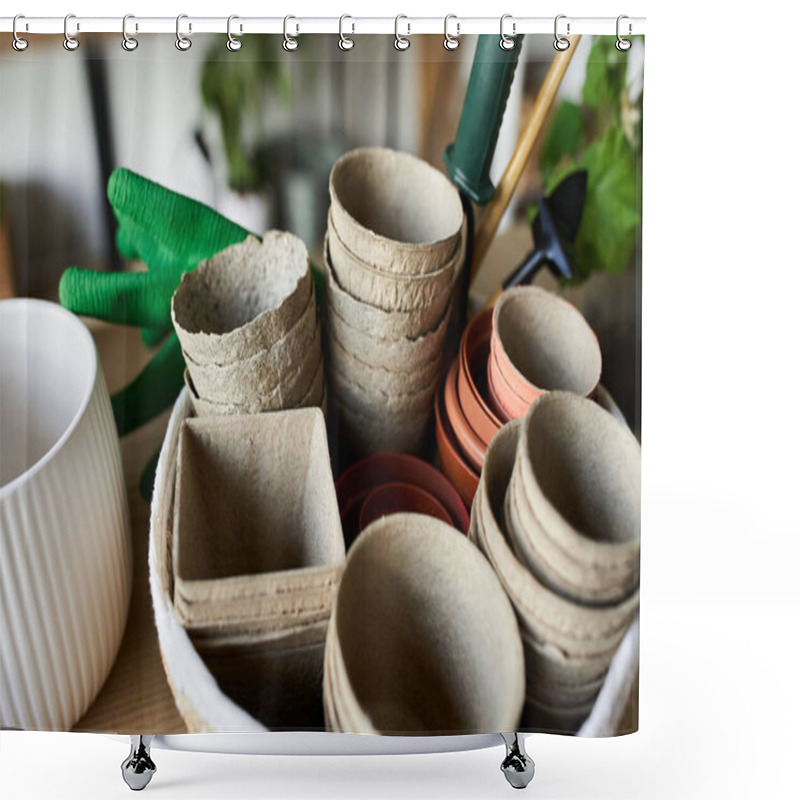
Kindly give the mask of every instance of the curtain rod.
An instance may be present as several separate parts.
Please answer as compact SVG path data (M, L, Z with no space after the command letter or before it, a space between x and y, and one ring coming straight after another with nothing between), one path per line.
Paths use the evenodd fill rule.
M451 36L501 32L501 17L460 17L450 14L446 23L444 17L358 17L347 15L343 17L311 17L291 15L287 17L235 17L230 30L237 36L252 34L288 34L295 36L306 34L376 34L412 36L416 34L445 34L445 26ZM65 34L65 20L69 35L76 36L86 33L123 33L123 17L87 17L75 15L65 17L41 17L18 15L16 34ZM574 17L558 15L557 24L559 35L582 34L617 35L618 18L613 17ZM554 34L557 20L552 17L517 17L504 14L502 28L506 35L527 34ZM125 26L126 34L176 33L177 19L173 17L138 17L129 14ZM180 31L185 37L194 34L228 33L229 17L200 17L181 14ZM640 35L645 32L645 17L622 17L619 32L622 36ZM0 32L11 33L14 29L14 17L0 17Z

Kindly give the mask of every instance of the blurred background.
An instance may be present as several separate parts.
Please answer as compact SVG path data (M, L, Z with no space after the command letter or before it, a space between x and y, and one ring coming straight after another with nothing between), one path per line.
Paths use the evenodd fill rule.
M142 37L137 51L123 52L117 35L83 36L78 51L65 52L58 37L33 37L27 53L15 54L8 36L0 37L0 266L2 296L29 295L56 298L59 275L70 265L112 270L122 268L114 244L115 221L104 196L107 177L116 166L124 166L208 204L257 234L276 227L302 236L314 258L320 253L328 206L327 181L330 168L340 154L358 145L382 145L415 153L443 170L443 149L455 138L477 37L463 37L458 51L447 52L438 36L413 36L410 51L396 52L393 37L356 36L353 50L342 53L335 36L303 36L296 52L285 53L277 36L246 36L240 52L228 53L224 37L197 37L189 52L177 52L171 35ZM641 80L645 47L640 39L620 62L609 36L604 44L585 36L569 68L546 135L535 151L473 289L471 303L477 309L533 246L529 217L537 201L567 169L583 166L596 167L603 184L590 181L583 222L592 246L580 248L580 279L560 290L577 305L598 333L604 358L604 380L634 428L639 429L641 262L638 212L641 195ZM492 167L495 182L501 177L554 52L551 36L529 36L524 39ZM612 126L623 131L631 149L624 154L636 173L625 176L624 209L614 191L622 182L614 163L596 163ZM616 90L613 97L596 97L592 76ZM553 277L541 272L535 282L550 288L560 288Z

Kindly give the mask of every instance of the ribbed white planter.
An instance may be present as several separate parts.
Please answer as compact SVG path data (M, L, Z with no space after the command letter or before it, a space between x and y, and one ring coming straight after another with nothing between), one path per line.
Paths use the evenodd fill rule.
M79 319L56 304L22 298L0 302L0 700L0 727L42 730L69 730L88 708L105 681L115 659L127 619L132 577L130 523L117 434L106 384L91 335Z

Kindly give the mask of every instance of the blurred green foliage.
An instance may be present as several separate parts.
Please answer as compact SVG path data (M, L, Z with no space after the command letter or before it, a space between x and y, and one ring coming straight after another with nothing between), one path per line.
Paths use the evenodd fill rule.
M641 225L641 200L642 94L633 100L628 94L627 75L629 52L620 52L615 48L616 37L603 36L594 38L587 65L581 104L563 100L556 109L540 154L540 175L547 196L566 176L579 169L587 169L587 191L582 218L575 245L572 283L583 282L593 271L622 272L630 262ZM529 220L534 219L537 209L533 206L529 211Z
M258 131L263 123L267 98L272 94L285 101L290 100L292 92L288 65L283 59L279 36L248 36L242 51L231 53L226 49L227 36L220 36L210 45L201 73L201 93L204 105L219 118L228 173L229 186L238 191L251 191L263 187L264 178L257 153L261 142L258 136L254 143L248 144L246 134L248 125Z

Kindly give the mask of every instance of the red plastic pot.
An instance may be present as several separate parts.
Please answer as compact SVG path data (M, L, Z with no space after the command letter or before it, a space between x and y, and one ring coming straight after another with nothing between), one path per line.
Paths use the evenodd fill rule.
M430 516L452 525L453 521L444 506L432 495L420 487L410 484L396 482L382 485L373 490L366 498L361 508L359 519L359 527L362 531L372 522L382 517L397 513L417 513Z
M469 513L462 500L463 494L439 470L421 459L410 455L394 453L379 453L356 462L341 474L336 483L336 492L346 545L350 546L360 531L359 520L363 503L371 492L380 486L391 483L404 483L422 488L434 497L446 510L455 527L467 534L469 527Z

